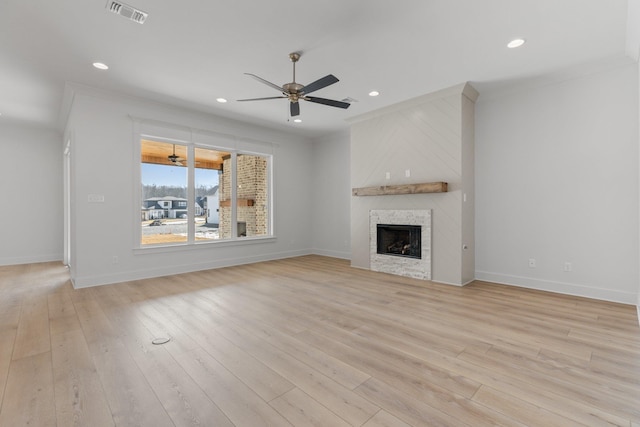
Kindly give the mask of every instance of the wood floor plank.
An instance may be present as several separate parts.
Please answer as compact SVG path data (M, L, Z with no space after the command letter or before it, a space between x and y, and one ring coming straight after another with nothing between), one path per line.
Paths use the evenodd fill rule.
M2 403L7 380L9 374L9 370L17 329L17 327L6 327L0 326L0 402L0 406Z
M307 343L324 348L338 357L351 360L355 363L363 363L359 368L369 370L375 379L381 381L406 396L420 401L433 408L437 408L448 414L451 414L461 422L477 426L508 425L513 420L509 420L502 413L478 404L466 397L455 393L431 382L432 372L424 377L419 370L401 368L387 359L379 359L375 355L365 356L357 352L351 347L341 342L349 342L337 335L335 339L330 336L309 331L299 334ZM445 377L451 374L443 370L441 375ZM474 394L478 387L473 389Z
M589 372L593 372L600 376L605 376L609 378L613 378L621 382L631 384L636 386L640 386L640 359L625 361L609 357L594 353L589 364Z
M71 294L73 291L71 285L68 283L59 288L47 296L49 319L56 319L61 317L65 317L76 314L72 299Z
M240 317L234 312L222 307L233 307L235 303L223 297L218 297L223 304L219 311L222 318L221 324L229 322L235 324L261 338L278 348L336 381L349 389L353 389L368 379L369 375L323 352L305 345L288 333L296 333L302 329L297 328L286 333L278 329L279 322L272 323L263 316L263 311L258 307L245 300L242 304L246 309Z
M469 398L479 389L480 383L444 369L431 363L427 360L417 358L396 348L384 341L384 337L380 335L372 339L362 337L355 332L350 333L337 328L324 328L299 334L302 338L305 334L308 343L310 333L315 333L316 342L323 341L325 346L341 352L342 357L350 357L354 364L361 357L368 362L368 370L375 366L382 368L373 375L378 375L386 371L393 372L402 377L411 377L416 378L415 385L429 387L434 386L440 389L447 390L455 394ZM338 343L349 343L343 347ZM363 351L367 356L360 356ZM324 347L320 343L319 348Z
M270 400L285 393L295 387L289 381L266 366L222 336L214 329L206 327L196 320L184 317L174 318L174 324L181 330L179 334L187 334L192 341L198 343L199 348L203 349L213 357L266 401Z
M419 400L395 390L394 388L375 378L371 378L357 388L356 392L383 408L388 412L413 426L454 426L458 427L471 426L464 423L450 415L436 408L430 406Z
M138 367L127 352L124 345L112 340L108 340L103 343L89 346L108 401L111 409L113 418L118 426L133 425L156 427L173 425L168 415Z
M243 322L238 322L239 326L268 341L273 345L306 364L340 384L352 390L371 377L370 375L316 348L310 347L292 336L283 333L274 328L269 326L264 323L260 324L254 319L249 320L245 318Z
M381 410L373 417L368 421L361 427L410 427L410 425L400 420L396 417L383 410Z
M218 426L233 426L231 422L173 358L167 350L175 346L173 339L163 346L157 346L152 343L154 336L145 326L139 315L140 310L149 313L148 307L141 309L148 304L134 303L120 292L123 287L119 285L96 293L96 297L109 306L103 311L114 333L124 345L154 392L172 422L177 426L198 426L209 423ZM103 327L107 327L106 321L103 321ZM183 348L177 352L184 352Z
M12 358L15 360L50 351L49 321L47 301L46 296L36 294L30 297L23 302L21 309L20 318Z
M138 305L136 308L135 313L139 320L151 334L154 337L167 337L171 338L171 345L169 350L172 354L187 351L193 350L199 347L199 344L191 338L188 334L181 330L171 318L163 315L156 307L155 302Z
M249 332L228 325L223 329L218 329L226 338L240 346L270 368L277 372L320 403L331 408L334 413L353 425L361 425L380 409L361 397L310 367L264 341L254 336Z
M55 385L56 409L57 422L59 426L103 426L107 427L115 425L101 383L81 329L73 328L67 332L63 332L52 335L52 362Z
M590 389L596 386L602 386L609 390L609 394L618 400L622 400L636 396L640 399L640 387L629 383L617 380L606 375L599 375L592 371L580 367L582 361L575 363L568 363L564 360L553 357L542 357L532 358L509 352L502 349L493 348L486 353L488 357L492 357L497 361L502 361L505 363L514 363L522 367L540 374L555 378L569 383L578 385L582 389L586 388Z
M157 427L174 425L167 413L146 380L144 376L132 358L102 310L95 300L85 299L74 302L91 355L93 359L115 422L116 426L131 425Z
M299 389L296 388L269 402L269 404L287 419L292 425L297 426L330 427L348 427L352 425L343 420Z
M58 317L54 319L50 319L49 324L49 328L52 341L52 348L53 346L53 335L70 332L74 330L82 331L82 328L76 314L71 315L62 317Z
M7 294L7 292L3 292L0 296L0 327L13 327L17 328L19 322L21 307L21 299L13 294Z
M506 393L503 393L489 387L483 385L474 396L473 400L502 413L528 426L540 425L541 426L584 426L584 424L579 423L514 397Z
M475 371L482 369L490 377L507 372L507 376L501 376L500 381L494 383L489 378L486 382L499 390L510 392L526 401L546 408L553 412L588 425L609 425L626 426L629 420L628 415L617 412L618 405L616 401L613 406L607 406L601 407L583 394L586 391L546 376L542 376L523 371L520 367L509 366L497 361L490 357L462 352L458 359L471 363L465 367ZM632 412L637 410L634 405L625 409ZM607 392L602 388L602 396L607 396ZM594 390L586 390L589 395Z
M193 328L194 337L199 338L200 344L202 348L224 366L257 394L267 402L293 389L294 385L284 377L273 370L237 346L220 334L215 330L204 333Z
M225 414L236 427L284 426L291 425L287 420L270 406L248 387L226 369L204 350L195 350L177 355L177 361L182 367L200 386L209 397Z
M197 384L167 351L135 351L133 357L176 427L193 427L207 425L223 427L232 427L233 423L227 417L203 391Z
M0 411L0 427L32 426L45 427L56 427L56 413L53 380L51 366L51 352L36 353L32 356L25 356L11 362L6 388Z

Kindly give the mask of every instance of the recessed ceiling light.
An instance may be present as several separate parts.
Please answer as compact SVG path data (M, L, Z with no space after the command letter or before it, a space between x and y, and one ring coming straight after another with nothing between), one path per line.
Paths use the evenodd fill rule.
M303 120L298 118L293 120L295 121L293 122L297 123L301 123L302 121Z
M369 94L369 96L374 97L378 96L379 94L379 92L377 91L371 91Z
M96 68L102 70L108 70L109 68L106 64L99 62L94 62L92 65Z
M227 99L223 98L219 97L221 98L218 98L215 100L219 103L226 103L227 101Z
M508 48L516 48L521 46L525 43L525 39L519 38L518 38L509 42L507 45Z

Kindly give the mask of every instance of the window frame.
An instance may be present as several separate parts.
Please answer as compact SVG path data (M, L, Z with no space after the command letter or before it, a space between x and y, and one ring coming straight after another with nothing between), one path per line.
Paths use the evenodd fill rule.
M192 129L185 133L185 128L178 126L172 126L162 123L161 131L149 131L158 125L148 126L148 120L134 120L134 170L134 206L136 210L132 216L134 220L133 247L135 253L169 252L199 249L207 247L241 245L272 242L276 240L274 228L275 218L274 206L273 165L274 161L273 144L260 141L251 141L247 144L251 149L244 149L238 146L238 139L232 136L219 134L208 131L200 131ZM141 142L144 139L165 143L185 146L187 150L187 242L151 244L142 245L142 232L140 224L140 207L143 203L142 197ZM195 174L195 148L214 150L226 152L230 154L232 161L231 188L231 211L232 225L230 238L195 241L195 205L196 201ZM268 211L267 226L267 233L263 235L239 237L237 233L237 155L248 155L264 157L267 161L267 207ZM194 141L194 133L199 133L213 139L222 139L223 143L207 143L200 141ZM263 145L265 150L255 149L256 145L261 149ZM230 142L228 147L224 142Z

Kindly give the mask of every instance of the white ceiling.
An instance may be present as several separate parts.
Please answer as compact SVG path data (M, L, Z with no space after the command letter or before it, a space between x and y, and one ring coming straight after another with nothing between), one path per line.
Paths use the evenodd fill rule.
M202 111L316 136L346 128L347 118L469 80L486 97L516 83L542 81L633 61L625 56L628 0L330 0L316 1L284 0L258 1L234 0L129 0L125 2L150 14L142 26L106 10L107 0L1 0L0 11L0 119L61 129L60 113L65 82L73 82L161 101ZM346 110L305 102L301 103L301 124L288 121L288 103L283 99L253 102L235 102L243 98L277 96L279 92L244 75L247 71L279 85L292 81L290 52L303 52L297 67L297 82L305 84L331 73L341 81L312 95L339 100L349 97L359 100ZM528 40L520 49L507 49L506 43L517 36ZM98 71L90 65L97 60L110 65L109 71ZM377 98L367 96L374 89L382 94ZM218 96L230 100L225 104L216 103Z

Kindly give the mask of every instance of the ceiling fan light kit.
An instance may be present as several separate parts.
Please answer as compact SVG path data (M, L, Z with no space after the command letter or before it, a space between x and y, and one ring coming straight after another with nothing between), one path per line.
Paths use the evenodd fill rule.
M333 84L339 81L336 77L330 74L315 81L306 86L296 82L295 70L295 66L300 58L300 53L294 52L288 55L293 64L293 77L292 82L279 86L251 73L245 73L260 82L281 92L282 96L260 98L242 99L237 101L253 101L275 99L288 99L290 103L290 115L293 117L300 115L300 110L299 101L303 100L324 105L345 109L349 107L351 103L329 99L307 96L311 93Z

